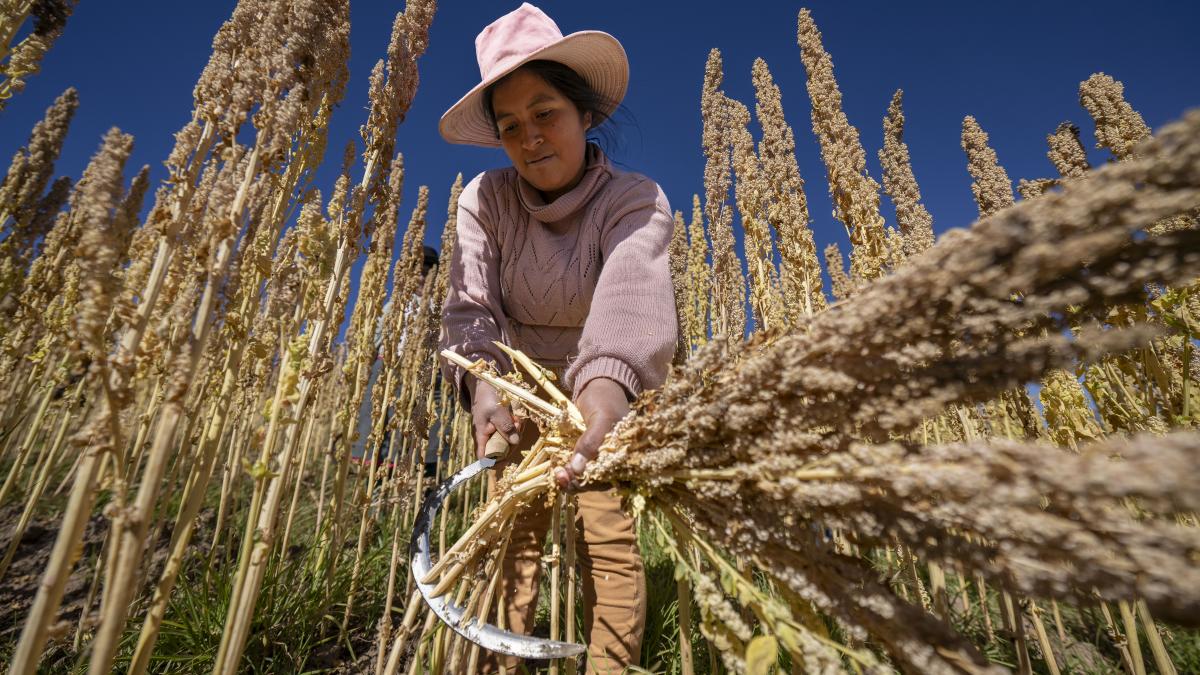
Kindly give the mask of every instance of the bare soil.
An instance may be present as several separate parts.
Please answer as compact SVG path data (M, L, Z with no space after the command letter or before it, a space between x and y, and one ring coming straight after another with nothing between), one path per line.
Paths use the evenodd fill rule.
M7 652L18 641L28 610L32 604L58 534L59 514L35 514L17 548L12 563L0 581L0 653ZM52 641L73 640L73 628L79 621L94 573L94 561L99 553L108 524L102 515L94 515L85 526L82 542L81 563L77 565L68 579L58 617L52 635ZM18 503L0 509L0 551L7 550L15 527L21 516L23 505Z

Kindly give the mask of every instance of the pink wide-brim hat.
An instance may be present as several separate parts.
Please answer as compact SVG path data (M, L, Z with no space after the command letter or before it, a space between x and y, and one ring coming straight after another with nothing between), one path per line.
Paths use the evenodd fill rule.
M607 102L607 109L601 111L607 117L615 110L625 95L629 77L629 67L624 49L613 36L601 31L580 31L564 36L555 22L540 9L525 2L517 9L498 19L480 32L475 41L477 58L482 80L443 114L439 123L439 131L444 139L452 143L494 147L501 147L496 132L483 107L483 92L487 87L528 62L541 59L559 62L573 69Z

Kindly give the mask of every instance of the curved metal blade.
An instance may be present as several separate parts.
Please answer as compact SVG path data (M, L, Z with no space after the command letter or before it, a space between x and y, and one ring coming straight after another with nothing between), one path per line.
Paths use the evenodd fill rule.
M494 459L484 458L462 469L443 482L422 504L415 521L409 549L412 573L419 591L432 611L448 626L463 637L491 651L516 657L542 659L570 658L583 653L586 649L583 645L521 635L476 621L473 617L464 619L464 608L457 607L441 596L433 596L434 585L421 583L432 567L430 556L431 547L429 533L432 523L444 499L460 485L496 463Z

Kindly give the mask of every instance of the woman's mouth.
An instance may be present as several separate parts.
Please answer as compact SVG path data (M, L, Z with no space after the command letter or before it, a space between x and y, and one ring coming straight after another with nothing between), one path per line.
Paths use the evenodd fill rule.
M550 159L555 155L551 154L537 159L528 161L526 165L533 166L540 165Z

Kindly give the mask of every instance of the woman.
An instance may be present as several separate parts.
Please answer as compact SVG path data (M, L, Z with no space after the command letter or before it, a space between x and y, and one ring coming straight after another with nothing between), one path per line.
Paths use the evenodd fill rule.
M669 204L655 181L613 167L599 147L587 141L587 132L603 123L621 102L628 82L628 66L622 46L606 32L584 31L564 37L553 20L527 3L486 27L475 40L482 81L443 115L438 129L448 142L503 148L512 166L480 173L463 190L458 205L458 236L443 317L441 345L473 359L485 358L503 372L512 367L493 339L515 346L557 373L585 417L588 429L556 477L564 488L574 484L614 424L629 412L629 402L642 391L663 384L678 336L666 253L673 225ZM638 662L646 608L644 574L632 518L622 510L618 496L611 490L579 492L577 555L582 571L589 672L617 672ZM519 633L532 628L540 563L550 513L531 506L517 522L503 565L507 627ZM491 387L449 364L443 373L472 413L478 453L494 431L504 433L520 452L532 446L538 432L531 424L519 429Z

